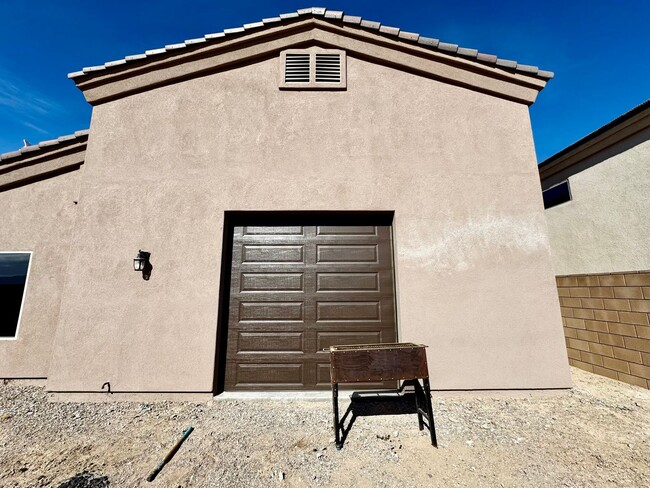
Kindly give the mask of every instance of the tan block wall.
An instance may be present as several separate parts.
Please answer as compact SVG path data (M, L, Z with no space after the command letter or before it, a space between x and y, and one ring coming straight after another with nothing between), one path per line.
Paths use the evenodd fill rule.
M598 374L646 388L650 388L650 271L624 273L560 276L556 277L570 365Z

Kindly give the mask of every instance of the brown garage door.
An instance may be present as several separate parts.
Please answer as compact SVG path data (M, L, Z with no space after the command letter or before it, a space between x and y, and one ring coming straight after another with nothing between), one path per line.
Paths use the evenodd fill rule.
M329 355L321 350L333 344L350 344L396 342L391 226L330 226L244 226L234 227L225 383L226 390L255 390L320 389L329 388ZM394 383L366 385L368 387L392 387Z

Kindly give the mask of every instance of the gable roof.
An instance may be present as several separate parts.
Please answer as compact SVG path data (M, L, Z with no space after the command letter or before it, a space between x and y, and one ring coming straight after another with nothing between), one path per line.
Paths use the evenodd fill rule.
M454 83L461 78L460 71L466 79L459 84L529 104L533 102L537 94L553 76L552 72L480 52L476 49L466 48L355 16L346 15L342 12L319 7L312 7L246 24L182 42L128 56L96 66L89 66L68 75L84 93L88 102L96 104L167 83L231 66L236 62L241 62L261 56L269 56L293 44L319 43L333 46L345 39L348 45L339 47L379 62L399 66ZM439 67L431 72L414 66L414 58L401 64L408 56L436 62ZM230 55L228 61L220 60L216 63L196 62L208 58L216 58L227 51L240 51L238 55ZM503 87L506 83L519 88L513 94ZM253 53L250 46L267 44ZM312 37L296 35L307 31L315 33ZM376 49L370 54L361 51L372 46ZM139 81L125 83L126 78ZM286 44L278 42L283 37Z
M39 156L61 148L73 145L85 145L88 138L89 129L77 131L73 134L61 136L56 139L42 141L36 144L31 145L27 145L18 150L13 151L0 154L0 165L12 163L22 156L26 157Z
M520 64L516 61L499 58L495 55L482 53L475 49L462 47L451 43L442 42L437 39L421 36L420 34L403 31L399 28L386 26L379 22L368 20L358 16L344 15L343 11L335 11L320 7L313 7L298 10L271 18L265 18L258 22L247 23L240 27L228 28L220 32L208 34L201 38L191 39L178 43L170 44L160 48L148 50L144 53L127 56L121 59L107 62L102 65L85 67L78 71L67 74L69 78L74 79L91 75L96 72L114 68L121 65L132 62L176 52L180 49L185 49L191 46L207 42L217 42L226 37L240 35L249 31L263 29L278 23L287 23L296 18L309 16L320 17L330 22L354 25L389 36L394 36L405 42L418 44L432 50L440 51L450 55L459 56L489 65L493 65L505 70L510 70L546 80L553 78L554 72L542 70L536 66Z
M25 146L19 150L0 154L0 192L2 192L44 179L77 170L84 164L86 147L88 138L88 130L83 130L70 135L32 145Z
M565 179L570 175L566 172L578 172L605 159L600 158L588 165L582 164L585 160L624 140L629 138L650 127L650 99L649 99L592 132L540 163L538 167L543 186L551 186L556 183L556 179Z

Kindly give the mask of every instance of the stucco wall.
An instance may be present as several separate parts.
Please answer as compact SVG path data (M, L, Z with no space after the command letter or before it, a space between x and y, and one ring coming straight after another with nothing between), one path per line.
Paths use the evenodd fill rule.
M0 192L0 207L2 211L0 238L0 251L32 251L31 266L23 301L23 309L18 332L16 338L0 340L0 378L43 378L47 376L49 359L57 323L70 242L77 208L74 202L78 199L80 169L57 176Z
M527 106L349 57L347 91L279 91L277 58L138 94L94 107L76 230L48 387L50 391L97 391L108 380L114 391L208 392L212 389L224 210L394 210L398 320L400 340L427 343L433 388L443 389L568 387L570 383L559 308L553 277ZM132 270L132 259L140 248L150 251L154 270L148 282Z
M650 128L635 137L643 141L624 151L609 150L614 154L605 160L569 177L572 201L546 210L549 232L553 253L554 268L557 275L565 275L650 270L650 255L648 248L650 237Z

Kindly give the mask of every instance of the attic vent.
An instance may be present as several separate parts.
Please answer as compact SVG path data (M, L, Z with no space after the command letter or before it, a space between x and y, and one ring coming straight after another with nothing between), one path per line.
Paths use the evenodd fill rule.
M295 54L289 53L286 55L285 70L285 78L284 76L285 83L309 83L310 79L310 56L308 53L304 54Z
M335 83L339 83L341 79L341 56L337 53L330 54L320 53L316 53L315 58L316 58L315 65L315 79L317 83L324 82Z
M346 59L345 52L340 50L328 50L315 47L300 50L294 49L281 52L281 74L280 89L346 89Z

